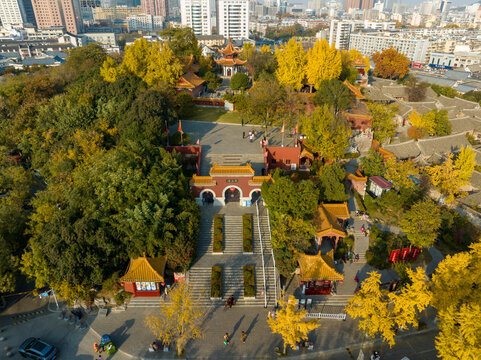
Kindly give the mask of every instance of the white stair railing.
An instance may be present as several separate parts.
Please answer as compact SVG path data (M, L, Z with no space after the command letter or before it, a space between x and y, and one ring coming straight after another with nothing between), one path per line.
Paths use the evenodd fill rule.
M272 242L271 245L271 253L273 261L274 271L274 279L275 301L275 306L276 308L278 304L277 285L278 281L278 277L276 271L276 266L275 259L272 246ZM266 208L267 214L268 229L270 236L271 234L270 219L269 214L269 210L267 209Z
M262 239L261 231L260 226L260 221L259 212L258 201L256 201L256 205L258 224L258 228L259 238L261 249L261 254L263 273L264 295L265 308L267 308L267 300L266 281L265 268L264 257Z

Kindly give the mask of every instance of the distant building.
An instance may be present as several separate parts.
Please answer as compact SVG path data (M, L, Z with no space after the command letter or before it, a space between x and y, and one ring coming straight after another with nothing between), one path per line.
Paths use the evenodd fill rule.
M73 34L78 34L82 32L83 26L79 0L60 0L56 1L48 0L32 0L33 7L38 28L48 28L58 26L63 26L69 32Z
M126 19L128 31L131 32L135 31L150 32L157 30L163 30L163 25L164 17L160 16L156 16L145 14L140 15L134 15L130 16Z
M22 26L27 23L35 24L35 19L32 7L31 0L1 0L0 11L0 19L3 26Z
M248 0L218 0L217 5L217 30L218 34L222 35L227 39L231 38L238 40L249 39L249 4Z
M197 41L199 45L201 44L205 45L209 47L216 46L223 46L225 42L224 36L220 35L200 35L198 36L197 37Z
M351 9L372 9L374 5L374 0L347 0L346 3L346 12L350 11L348 10Z
M115 33L87 33L82 35L83 39L85 45L93 42L97 43L101 45L106 45L111 47L115 47L118 46L117 41L117 37Z
M195 35L212 35L211 13L210 0L180 0L181 14L181 21L183 26L187 27L191 27L194 31Z
M141 0L141 2L142 8L144 13L147 14L155 16L158 16L169 17L168 4L167 0Z

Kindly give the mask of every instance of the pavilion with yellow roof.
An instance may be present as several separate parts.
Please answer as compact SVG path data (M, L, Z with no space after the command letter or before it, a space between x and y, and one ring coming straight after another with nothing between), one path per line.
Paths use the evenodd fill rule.
M344 276L336 271L334 263L334 250L331 250L325 254L309 255L301 253L297 253L297 257L300 273L300 284L305 286L304 295L326 295L330 294L331 288L331 283L344 280Z
M215 62L222 67L222 76L226 77L230 77L239 72L243 72L243 67L247 61L239 59L238 56L243 50L238 48L234 46L230 38L227 45L224 49L218 51L224 56L220 59L216 59Z
M229 202L235 202L247 206L257 199L260 195L260 187L264 181L269 182L273 181L272 176L255 176L255 172L250 163L245 165L233 166L226 166L214 164L209 171L209 176L198 176L195 173L190 181L190 186L196 200L199 205L209 205L222 206Z
M144 252L143 256L133 259L131 259L127 270L124 276L122 276L120 280L126 291L131 293L135 296L142 297L147 297L160 296L160 291L165 284L164 273L167 260L166 256L155 258L147 257Z
M345 221L350 217L349 211L347 206L347 202L334 204L320 203L318 210L314 216L313 223L316 233L316 240L320 248L322 240L330 240L334 249L336 249L339 238L345 238L346 234L343 229Z

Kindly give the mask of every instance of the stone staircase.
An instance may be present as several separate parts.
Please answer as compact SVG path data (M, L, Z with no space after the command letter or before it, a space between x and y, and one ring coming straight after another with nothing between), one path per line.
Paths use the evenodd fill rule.
M129 302L127 306L127 308L156 308L154 307L160 308L161 302L163 301L161 297L132 297Z
M234 267L230 266L223 266L222 293L222 300L210 300L210 290L211 268L192 268L189 275L189 283L191 284L193 296L199 306L222 306L230 296L234 295L236 299L236 305L240 306L257 307L264 306L264 297L262 294L264 284L263 279L262 265L255 265L256 299L244 299L243 282L243 265ZM274 284L273 268L266 269L266 289L273 288ZM274 306L274 298L268 298L268 306ZM269 289L267 293L269 296Z
M224 254L243 254L243 231L242 216L236 216L224 215ZM254 235L253 240L253 254L260 254L260 246ZM252 216L255 218L255 215Z
M200 222L198 239L197 248L197 256L198 258L205 254L212 254L213 248L213 243L212 239L213 235L213 218L204 219Z

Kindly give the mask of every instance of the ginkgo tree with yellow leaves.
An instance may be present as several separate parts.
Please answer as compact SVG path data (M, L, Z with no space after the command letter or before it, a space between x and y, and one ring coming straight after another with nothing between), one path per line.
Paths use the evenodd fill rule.
M295 298L291 295L288 302L281 300L279 301L280 307L274 318L269 316L267 321L273 333L277 333L282 336L284 343L283 353L286 354L288 347L292 348L296 347L296 343L307 337L308 333L320 326L319 321L314 319L310 320L305 319L307 312L306 310L298 311L295 310Z
M198 299L194 298L192 292L191 287L185 283L178 283L169 293L170 302L165 302L161 303L161 308L160 315L151 315L146 317L145 322L157 338L167 344L175 344L178 357L183 354L187 342L191 339L201 338L203 334L201 326L201 322L205 314L205 310L197 306Z
M275 54L278 65L276 72L276 76L280 84L292 87L296 90L300 90L303 86L302 82L305 76L304 71L306 60L306 56L301 42L297 42L295 38L291 38L287 44L280 45L279 47L275 46Z
M181 75L183 67L178 59L174 55L168 44L156 43L149 43L146 39L142 38L136 40L133 44L127 47L122 63L118 64L111 58L106 59L100 71L101 76L108 82L115 82L117 78L126 73L131 73L137 76L151 86L162 84L173 86Z
M384 290L380 288L381 280L381 273L374 271L368 273L369 277L363 282L360 290L354 297L350 299L346 311L351 317L360 319L359 324L360 329L373 338L378 335L392 347L395 343L395 337L397 329L418 325L418 314L424 310L430 303L431 297L428 291L428 280L423 269L419 268L414 271L407 268L410 283L397 294Z
M323 39L317 41L312 48L309 48L306 59L306 75L308 84L313 85L316 90L319 89L320 85L323 80L337 79L340 75L342 70L342 60L340 51L335 48L335 44L329 46L327 40Z
M472 175L476 164L475 161L475 151L469 147L462 147L455 161L453 158L453 154L450 154L446 160L442 164L433 166L427 169L429 175L432 183L441 193L445 198L445 203L452 203L456 197L463 194L462 187L469 184L469 179Z

